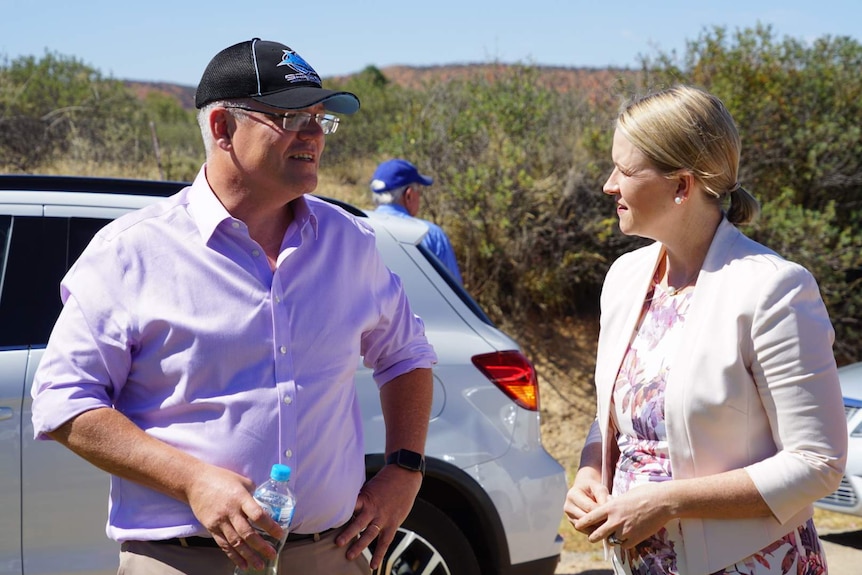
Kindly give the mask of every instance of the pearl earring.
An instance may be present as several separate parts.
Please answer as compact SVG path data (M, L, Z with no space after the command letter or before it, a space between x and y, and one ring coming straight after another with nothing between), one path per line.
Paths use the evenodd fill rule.
M683 200L683 198L679 196L676 196L674 199L675 204L680 205L682 204Z

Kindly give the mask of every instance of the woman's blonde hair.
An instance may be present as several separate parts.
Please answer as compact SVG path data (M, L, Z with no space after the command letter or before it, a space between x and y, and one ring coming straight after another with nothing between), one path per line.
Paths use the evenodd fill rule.
M624 106L617 120L616 127L630 142L650 159L658 169L669 176L682 171L689 171L709 194L721 202L730 196L730 205L726 215L733 224L745 224L753 222L759 214L760 208L758 201L738 184L738 176L741 142L736 126L730 113L718 98L702 90L688 86L675 86L634 100Z

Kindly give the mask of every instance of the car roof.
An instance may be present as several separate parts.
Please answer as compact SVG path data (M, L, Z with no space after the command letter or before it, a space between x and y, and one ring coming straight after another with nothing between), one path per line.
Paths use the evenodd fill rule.
M19 191L47 191L80 192L114 194L156 196L168 197L189 184L187 182L173 181L141 180L125 178L90 177L80 176L50 175L31 175L5 174L0 176L0 190Z
M190 182L162 180L151 180L124 178L80 176L1 174L0 179L0 191L19 192L23 194L15 197L24 202L26 195L36 192L60 192L67 195L61 197L74 197L75 193L92 193L123 196L169 197L190 184ZM357 217L367 217L364 211L344 201L322 196L316 196L330 203L337 205Z
M126 210L140 208L152 202L152 198L169 197L191 183L183 181L153 180L113 177L71 176L63 175L0 174L0 204L8 206L13 203L16 207L15 213L34 215L43 204L53 204L53 209L43 215L63 216L80 215L80 208L86 208L88 213L100 217L115 217ZM379 232L383 229L399 243L418 244L427 232L427 228L420 220L381 215L372 211L367 212L347 202L330 197L314 194L314 196L339 207L356 217L365 218ZM104 199L100 201L96 212L92 194L105 194Z

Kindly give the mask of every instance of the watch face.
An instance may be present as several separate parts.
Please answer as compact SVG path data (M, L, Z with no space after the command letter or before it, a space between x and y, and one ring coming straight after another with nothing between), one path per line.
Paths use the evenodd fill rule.
M409 450L401 449L390 454L387 458L386 463L389 464L396 464L400 467L414 471L418 471L424 474L425 468L425 462L422 454Z
M405 450L401 450L398 452L398 457L397 462L400 466L417 471L422 469L423 458L420 454L412 451Z

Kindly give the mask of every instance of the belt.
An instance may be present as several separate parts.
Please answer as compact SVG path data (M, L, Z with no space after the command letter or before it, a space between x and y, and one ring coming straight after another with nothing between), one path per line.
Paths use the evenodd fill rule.
M185 547L195 547L218 548L218 544L213 538L209 537L192 536L190 537L178 537L169 539L149 541L152 543L174 545ZM293 533L289 533L286 541L287 543L312 540L316 542L326 535L335 530L337 528L331 528L321 532L308 534Z

